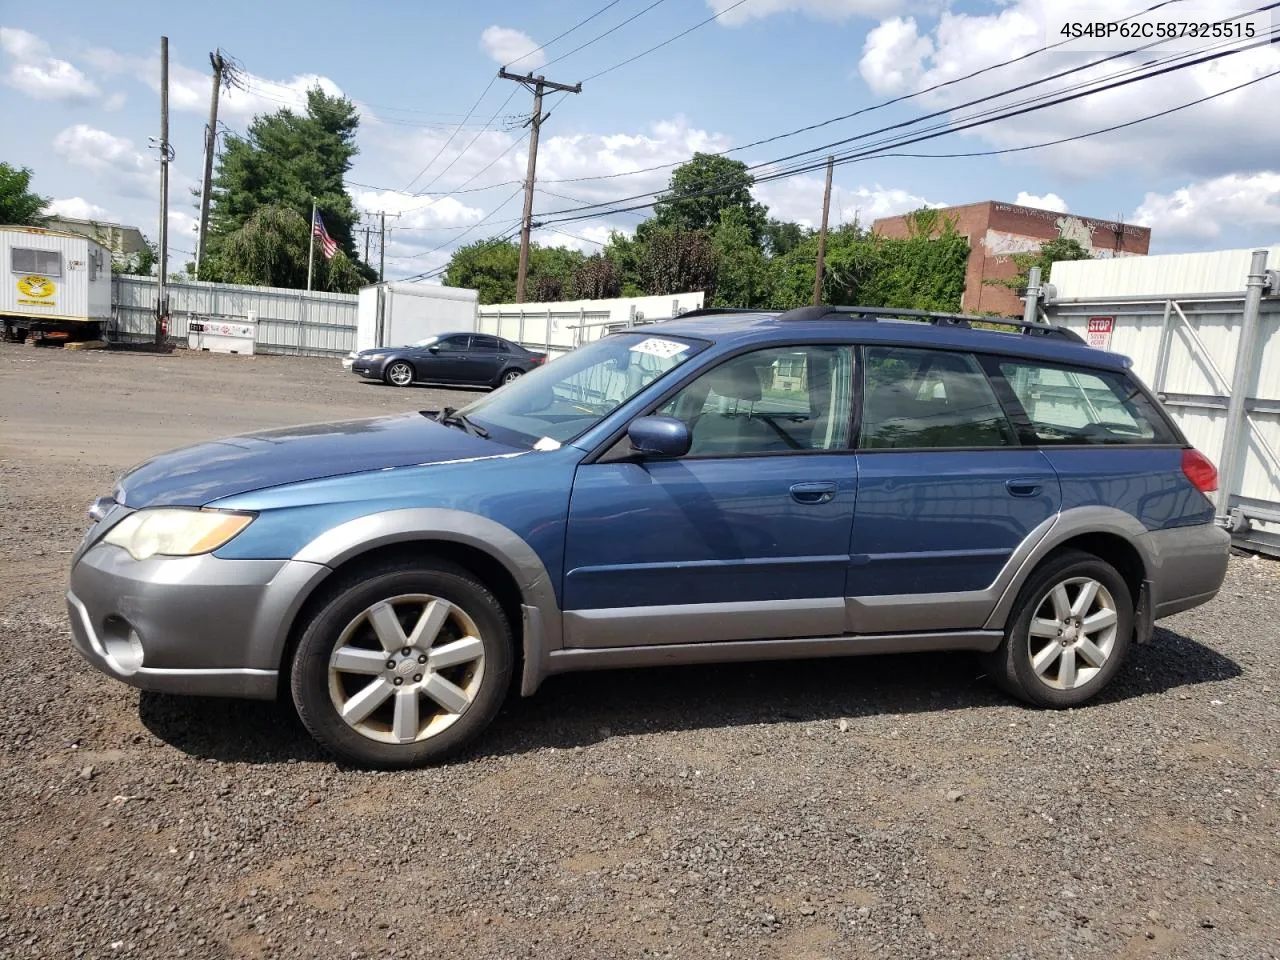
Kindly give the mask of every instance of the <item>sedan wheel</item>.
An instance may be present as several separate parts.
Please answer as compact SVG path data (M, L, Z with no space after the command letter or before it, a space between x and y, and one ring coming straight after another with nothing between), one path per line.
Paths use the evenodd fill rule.
M291 688L300 719L317 740L340 757L365 767L408 768L439 760L471 742L492 721L507 691L513 660L510 629L500 605L490 591L465 570L442 561L394 561L334 585L330 597L306 625L292 665Z
M414 381L414 371L409 363L402 361L395 361L387 367L383 377L389 384L399 387L409 387Z
M502 383L509 383L519 378L523 375L523 371L516 369L506 371L502 378Z

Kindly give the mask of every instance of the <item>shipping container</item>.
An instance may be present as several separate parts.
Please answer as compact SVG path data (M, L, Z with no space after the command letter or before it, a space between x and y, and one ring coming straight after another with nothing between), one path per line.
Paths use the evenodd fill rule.
M103 324L110 320L112 307L111 254L103 245L80 235L26 226L0 226L0 259L5 271L4 281L0 285L0 313L7 338L97 339Z
M385 282L362 288L359 293L355 350L403 346L436 334L451 332L470 332L476 329L477 290L428 284L403 282Z

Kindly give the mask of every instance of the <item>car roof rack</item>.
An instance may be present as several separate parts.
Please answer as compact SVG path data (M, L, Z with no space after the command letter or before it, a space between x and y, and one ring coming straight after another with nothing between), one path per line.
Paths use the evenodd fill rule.
M974 322L1018 329L1024 334L1042 336L1079 343L1085 342L1076 332L1064 327L1006 318L887 307L835 306L818 305L798 308L784 312L777 319L781 321L813 321L836 317L873 322L882 319L900 318L942 326L971 329Z
M700 307L675 315L671 319L678 320L693 317L705 316L746 315L755 315L763 313L777 313L777 311L761 308L711 307Z

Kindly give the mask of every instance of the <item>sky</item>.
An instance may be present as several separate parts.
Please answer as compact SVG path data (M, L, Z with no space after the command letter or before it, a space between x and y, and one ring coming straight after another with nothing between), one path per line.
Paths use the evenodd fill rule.
M219 135L242 134L255 115L299 105L312 85L353 99L360 111L359 149L347 185L369 225L387 211L387 276L394 279L439 269L455 246L512 230L520 214L531 97L521 85L495 78L500 65L582 87L582 93L547 97L534 206L537 242L596 252L612 230L633 231L644 212L591 211L589 218L551 224L569 208L633 197L664 188L673 166L699 151L728 151L766 176L794 163L781 159L808 150L814 160L879 141L881 128L903 123L899 136L1050 91L1065 91L1170 54L1167 48L1098 65L1017 93L1004 91L1107 56L1103 51L1045 49L1050 25L1103 11L1113 20L1152 6L1154 0L476 0L393 0L355 5L327 0L182 4L135 1L127 9L60 0L56 15L27 19L9 4L0 10L0 159L34 171L33 187L65 215L123 222L158 237L158 157L160 36L169 37L171 170L170 251L179 268L195 251L195 207L210 92L209 52L217 48L239 65L244 88L223 92ZM1109 91L901 148L900 152L952 154L1021 148L1089 133L1209 96L1204 103L1114 132L1052 146L979 157L866 157L835 168L831 222L869 221L915 208L997 200L1152 227L1152 253L1237 248L1280 242L1280 76L1280 45L1271 44ZM814 224L821 215L822 170L757 184L756 195L776 217ZM1179 22L1208 0L1170 0L1159 15ZM857 112L856 116L757 146L744 145ZM1211 0L1219 17L1265 4ZM1023 59L966 79L969 73L1026 54Z

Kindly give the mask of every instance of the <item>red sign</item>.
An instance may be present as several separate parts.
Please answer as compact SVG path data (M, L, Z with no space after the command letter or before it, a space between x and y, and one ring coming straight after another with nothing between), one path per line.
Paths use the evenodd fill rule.
M1089 317L1088 319L1086 340L1089 346L1099 349L1108 349L1116 318L1107 316Z

